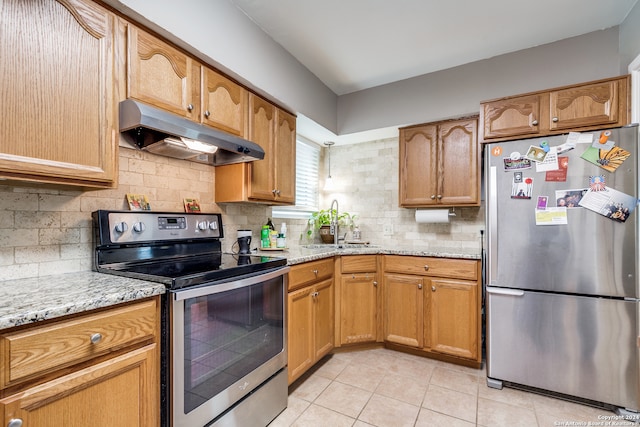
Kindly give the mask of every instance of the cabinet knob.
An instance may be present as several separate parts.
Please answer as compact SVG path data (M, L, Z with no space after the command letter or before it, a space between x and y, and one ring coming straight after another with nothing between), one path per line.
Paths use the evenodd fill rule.
M423 285L422 287L422 284L418 284L418 289L422 289Z
M316 269L314 270L312 270L312 271L316 277L317 279L318 274L318 270Z
M12 419L8 421L7 427L20 427L24 424L23 423L22 419Z
M424 270L427 271L429 270L429 266L428 265L424 265Z
M443 196L441 195L437 195L437 197L439 200L442 199Z
M436 287L434 286L431 287L432 292L435 292L436 291Z
M95 333L91 335L90 340L92 344L97 344L102 340L103 336L99 333Z
M559 121L558 117L553 117L552 120L554 122L558 122Z
M204 112L204 116L207 118L209 118L210 114L211 114L209 110L207 110Z
M188 111L192 111L194 108L193 104L188 104L187 109Z
M373 286L376 287L378 286L378 282L377 281L373 281Z
M275 189L274 189L271 191L274 196L277 194L277 190Z
M431 195L430 199L434 200L436 197L435 195Z
M533 120L531 124L535 126L539 125L538 124L538 121L537 120Z

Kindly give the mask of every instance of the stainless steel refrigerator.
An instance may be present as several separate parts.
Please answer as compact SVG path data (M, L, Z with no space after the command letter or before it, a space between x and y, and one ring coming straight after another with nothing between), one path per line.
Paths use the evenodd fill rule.
M576 398L587 403L637 411L640 407L640 330L639 256L638 249L640 213L636 208L638 200L638 126L633 125L615 129L493 143L485 146L485 194L487 227L486 308L487 377L489 387L500 388L504 385L524 386Z

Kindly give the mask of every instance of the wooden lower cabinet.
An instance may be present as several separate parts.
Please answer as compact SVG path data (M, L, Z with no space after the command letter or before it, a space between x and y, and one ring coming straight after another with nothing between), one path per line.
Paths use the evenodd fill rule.
M377 268L377 255L351 255L339 257L336 261L337 265L336 270L340 273L339 292L336 292L339 306L336 322L338 324L336 338L340 345L360 343L373 343L379 340L379 292Z
M288 384L292 383L318 361L332 350L334 346L334 293L332 270L329 277L322 277L323 270L329 274L328 270L321 267L328 263L333 264L333 258L317 262L301 264L293 267L290 276L289 289L297 289L299 285L292 277L305 280L305 271L310 271L314 276L319 275L320 279L307 286L289 292L287 302L287 335L288 357Z
M385 257L384 266L385 270L383 286L384 324L384 339L386 343L417 349L436 356L443 355L451 361L461 360L472 366L480 366L482 353L481 349L480 292L480 262L475 260L464 260L393 255Z
M157 427L160 421L159 334L159 297L125 305L27 327L0 332L0 351L2 355L0 409L3 425L21 425L33 427L83 427L87 426L106 427L121 425L145 427Z

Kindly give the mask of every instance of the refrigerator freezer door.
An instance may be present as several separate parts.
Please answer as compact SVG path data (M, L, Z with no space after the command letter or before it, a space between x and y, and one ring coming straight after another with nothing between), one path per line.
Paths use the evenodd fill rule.
M638 170L637 126L611 129L610 140L632 153L615 172L609 172L580 157L591 144L577 144L576 148L560 155L568 157L567 181L546 181L546 172L536 172L535 161L532 168L517 171L505 169L504 158L516 153L525 155L531 145L538 146L545 140L552 147L562 145L566 140L566 135L490 144L485 148L488 255L488 285L492 286L588 295L639 298L637 270L638 257L636 252L640 211L636 209L624 223L614 221L586 208L567 208L567 225L536 225L535 214L538 196L548 196L548 207L556 207L556 193L589 188L589 177L604 175L606 186L638 198ZM515 172L521 172L524 179L532 179L532 199L511 198ZM593 132L595 140L599 138L600 132Z
M529 386L635 410L640 408L639 354L637 342L639 301L632 301L530 292L487 287L487 342L488 346L487 373L488 378Z

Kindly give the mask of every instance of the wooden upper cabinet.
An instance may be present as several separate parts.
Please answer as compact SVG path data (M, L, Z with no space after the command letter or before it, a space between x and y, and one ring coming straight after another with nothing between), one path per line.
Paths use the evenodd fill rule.
M295 203L296 133L296 118L273 104L249 92L248 139L260 145L265 151L265 159L246 163L220 166L216 168L216 176L215 195L216 203L227 202L252 202L283 205Z
M182 52L159 39L129 24L128 29L128 97L133 98L165 110L196 121L200 121L200 81L201 65Z
M117 110L114 105L114 75L115 15L92 2L83 0L38 1L4 0L0 9L0 55L2 62L0 69L0 84L3 96L0 105L0 176L9 179L73 185L98 188L108 188L117 185Z
M471 118L413 126L400 129L399 205L405 207L456 206L478 206L480 202L480 160L477 141L477 118Z
M490 142L525 137L534 137L576 131L622 126L628 124L630 112L630 76L622 76L613 78L514 96L482 102L480 109L480 142Z
M481 122L484 129L484 138L499 138L505 136L521 136L534 135L539 132L541 115L541 95L529 95L527 96L515 97L484 104L481 107Z
M549 95L551 121L550 130L563 130L598 125L615 125L619 123L619 116L624 107L619 105L620 91L626 96L626 89L620 88L620 80L607 81L552 91Z
M209 68L203 67L202 74L202 107L203 123L238 136L244 137L246 130L248 91L229 79Z

